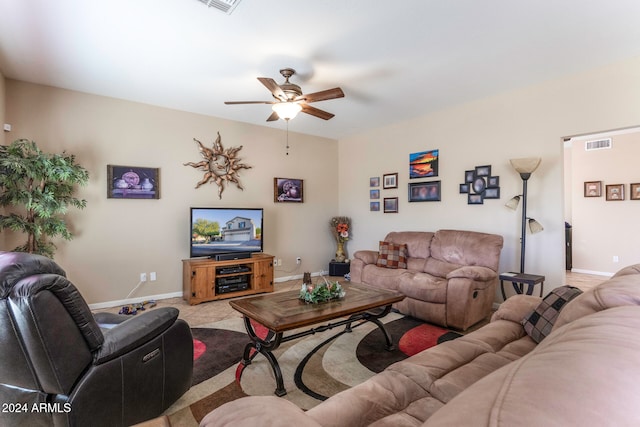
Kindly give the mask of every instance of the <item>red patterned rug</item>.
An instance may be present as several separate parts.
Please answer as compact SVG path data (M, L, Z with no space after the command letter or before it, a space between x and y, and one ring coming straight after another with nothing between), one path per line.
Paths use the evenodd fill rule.
M385 326L397 348L392 351L386 351L383 334L373 323L366 322L347 332L340 328L312 335L285 343L274 352L282 370L287 394L283 398L290 400L303 409L309 409L328 397L364 381L392 364L446 340L457 338L461 334L408 317L393 313L383 319ZM271 367L263 356L258 354L250 365L245 366L240 363L245 345L249 342L241 319L233 319L192 329L194 340L194 377L192 389L168 411L173 425L196 426L207 413L225 403L247 395L272 395L275 388L275 381Z

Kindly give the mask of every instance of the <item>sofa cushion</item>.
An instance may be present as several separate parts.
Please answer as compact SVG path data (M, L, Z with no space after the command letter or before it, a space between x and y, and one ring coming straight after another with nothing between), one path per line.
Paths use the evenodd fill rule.
M435 233L431 232L415 231L404 231L400 232L389 232L383 241L385 241L397 244L406 244L409 257L426 259L431 256L430 247L433 237Z
M499 262L500 254L503 244L503 240L502 236L491 234L469 231L462 232L457 230L439 230L435 234L431 242L430 252L432 257L438 260L447 262L451 264L473 266L475 265L487 267L497 272Z
M522 325L529 336L537 343L541 342L546 336L550 334L553 326L561 310L565 304L582 293L580 289L570 286L562 286L551 290L532 312L522 320Z
M527 355L483 378L463 391L426 421L425 426L603 426L640 426L640 393L635 392L640 382L640 372L637 361L640 350L640 318L637 307L618 307L581 318L556 330ZM575 302L577 298L567 305L566 309Z
M391 242L384 241L380 241L378 257L376 263L377 266L395 269L407 269L407 244L395 244Z
M632 305L636 306L640 305L640 275L638 271L639 264L624 269L605 282L583 293L569 303L561 312L552 329L553 330L584 316L615 307Z

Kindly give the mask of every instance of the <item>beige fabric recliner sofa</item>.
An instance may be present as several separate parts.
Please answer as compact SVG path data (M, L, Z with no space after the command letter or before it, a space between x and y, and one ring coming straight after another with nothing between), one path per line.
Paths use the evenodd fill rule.
M351 264L350 275L353 282L362 283L377 287L396 290L404 294L406 298L393 306L400 312L429 322L447 327L464 330L490 316L498 282L498 267L503 241L502 236L471 231L453 230L441 230L434 232L410 231L388 233L383 241L395 244L406 244L408 253L406 270L382 267L377 265L378 251L364 250L355 252Z
M487 325L460 338L440 344L395 364L361 384L335 395L306 412L287 400L270 396L242 398L224 405L208 414L202 421L201 427L228 426L238 427L253 426L357 427L362 426L391 427L414 426L537 426L640 426L640 312L640 264L622 269L611 279L568 302L561 311L549 335L537 345L526 333L521 323L542 300L537 296L515 295L503 303Z

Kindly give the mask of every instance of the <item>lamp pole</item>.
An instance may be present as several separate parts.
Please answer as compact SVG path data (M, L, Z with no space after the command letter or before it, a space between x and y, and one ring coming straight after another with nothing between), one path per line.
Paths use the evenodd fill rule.
M524 273L525 269L525 258L526 236L526 222L527 218L526 214L527 208L527 183L532 173L519 173L523 181L523 197L522 210L521 233L521 240L520 263L520 273Z

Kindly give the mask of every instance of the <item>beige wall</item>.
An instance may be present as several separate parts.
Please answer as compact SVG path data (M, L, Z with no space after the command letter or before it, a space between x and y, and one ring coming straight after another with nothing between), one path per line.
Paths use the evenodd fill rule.
M519 263L520 210L515 213L505 208L504 203L512 196L521 192L522 181L509 164L509 158L542 156L542 164L529 181L529 197L528 214L544 224L545 232L527 236L527 272L546 275L546 288L558 287L564 280L563 151L561 138L566 135L575 135L597 130L621 128L640 124L638 104L640 97L640 57L592 71L448 109L359 135L340 141L340 212L353 218L354 238L349 244L351 251L364 248L377 248L377 242L390 230L435 230L443 228L463 228L501 234L506 238L500 265L501 270L518 270ZM408 153L440 148L440 175L437 179L442 180L442 202L407 203ZM484 205L468 205L465 196L459 194L459 184L463 181L464 171L479 165L492 165L492 174L500 177L501 200L486 200ZM381 190L381 197L400 197L399 214L389 214L369 211L369 177L392 172L399 172L399 188L395 190Z
M5 117L6 113L5 90L5 79L2 73L0 71L0 126L6 123ZM0 134L0 145L5 144L5 136L6 132L2 131Z
M13 125L12 138L34 139L42 149L54 152L65 150L76 155L78 160L90 173L90 183L78 193L89 202L86 210L70 210L68 222L77 236L71 242L61 241L55 257L90 303L122 300L138 282L141 272L157 272L158 281L145 284L133 297L169 294L182 291L181 260L189 257L189 206L263 207L265 211L264 229L265 251L283 259L283 265L275 271L278 278L327 269L334 247L327 225L330 218L338 213L338 180L336 172L337 141L290 132L290 156L285 155L285 132L281 130L247 124L11 80L6 80L7 117ZM182 164L201 160L193 137L211 146L219 130L224 148L243 145L238 157L253 168L239 173L244 191L228 185L219 201L216 186L212 184L193 189L204 173ZM106 164L160 167L161 195L160 200L119 200L106 198L107 181ZM273 199L273 177L299 178L304 180L305 203L274 204ZM302 265L297 269L295 259L302 256ZM12 243L3 245L5 249L13 249Z
M640 262L640 251L637 246L640 239L640 229L637 225L637 221L640 216L640 200L630 200L630 183L640 183L640 171L637 166L637 161L640 157L640 132L612 135L612 149L585 151L585 138L573 138L570 151L572 160L571 174L572 192L573 265L572 270L600 274L613 274L623 266ZM625 201L606 201L605 192L608 184L624 184ZM602 197L584 197L584 181L602 181ZM613 257L618 257L618 262L614 262Z
M2 73L0 71L0 126L6 123L5 117L6 113L5 90L5 79ZM5 243L5 233L0 230L0 248L4 247ZM0 145L5 145L5 136L6 132L2 131L0 133ZM0 208L0 213L4 213L4 208Z
M303 256L303 271L323 270L335 247L327 230L327 219L337 214L352 216L353 236L346 247L350 254L359 249L377 248L377 243L389 230L436 230L442 228L470 229L501 234L505 239L500 270L518 270L519 263L520 215L503 207L506 200L521 191L522 181L509 164L508 158L542 156L542 164L529 181L529 214L545 226L545 232L527 237L527 272L547 275L547 290L564 282L564 237L563 136L627 127L640 124L637 102L640 97L640 57L592 71L444 110L337 141L292 134L292 155L285 157L283 131L7 80L7 118L14 126L13 136L35 139L47 149L73 151L92 174L90 186L80 192L90 203L84 212L72 212L70 221L78 235L74 241L62 243L56 257L92 303L122 299L137 282L140 272L158 271L158 283L145 285L137 295L156 295L180 290L180 260L188 255L188 207L195 205L263 205L266 210L266 251L285 259L279 277L295 275L295 256ZM226 146L243 145L243 161L255 167L240 176L247 188L243 193L233 187L226 190L222 202L218 202L214 188L193 190L200 173L182 166L182 162L198 159L192 137L211 142L219 130ZM162 168L162 197L159 201L106 200L106 164L131 164ZM440 148L440 177L442 184L442 202L407 203L408 153ZM500 176L501 200L487 200L484 205L467 205L466 197L458 192L465 171L479 165L492 165L492 175ZM399 214L369 212L369 177L399 172L399 189L381 191L381 197L400 197ZM301 205L274 205L272 201L272 180L274 176L305 178L305 203Z

